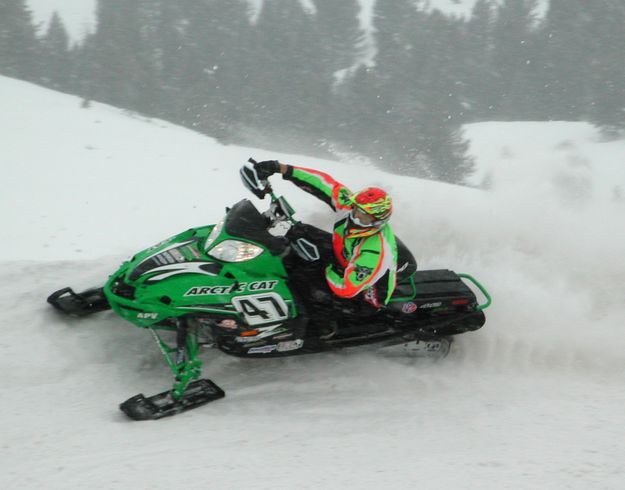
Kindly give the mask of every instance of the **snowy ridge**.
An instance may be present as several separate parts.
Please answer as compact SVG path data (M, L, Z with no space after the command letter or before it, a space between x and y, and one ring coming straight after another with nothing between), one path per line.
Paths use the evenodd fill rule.
M0 199L0 212L7 239L0 242L0 347L3 378L3 436L0 451L1 488L267 488L465 488L498 489L622 488L624 451L625 311L622 288L625 281L625 259L623 141L604 142L593 127L576 123L485 123L466 127L478 168L473 182L486 189L465 188L390 175L355 162L339 163L223 145L187 130L97 104L82 110L79 99L0 77L0 130L6 137L1 164L5 183ZM78 290L102 283L128 255L189 227L218 221L225 207L246 196L262 209L265 204L245 194L236 170L249 157L272 158L322 169L357 188L371 183L387 187L395 199L394 229L415 253L421 269L449 268L476 276L494 296L484 329L457 338L447 359L437 362L360 350L269 360L237 359L210 349L203 354L204 374L227 390L226 399L158 423L130 423L117 409L118 403L139 392L153 394L169 387L169 374L150 335L106 312L79 321L58 316L44 301L50 292L70 284ZM329 214L319 202L278 179L274 186L296 207L298 218L321 226L329 224Z

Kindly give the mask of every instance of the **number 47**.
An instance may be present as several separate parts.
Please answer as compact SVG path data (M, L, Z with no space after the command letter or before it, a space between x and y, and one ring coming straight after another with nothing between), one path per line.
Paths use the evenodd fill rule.
M284 320L288 318L288 308L283 298L276 293L266 293L264 294L240 296L233 298L232 302L238 312L242 314L250 326L279 321Z

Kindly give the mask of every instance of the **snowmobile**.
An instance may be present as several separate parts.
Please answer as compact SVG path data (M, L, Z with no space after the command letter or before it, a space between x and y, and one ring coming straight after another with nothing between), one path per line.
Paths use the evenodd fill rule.
M246 198L227 209L224 218L216 224L189 229L140 252L122 264L103 286L76 293L68 286L48 296L48 302L63 314L80 317L109 309L133 324L151 332L174 376L173 388L153 396L135 395L121 404L120 409L133 420L157 419L185 411L224 397L224 391L211 380L200 378L202 363L199 356L202 347L213 347L233 356L267 358L312 353L347 347L376 344L382 347L401 346L407 350L446 355L452 336L481 328L485 322L484 310L492 301L485 288L473 277L448 270L417 270L416 260L398 238L397 286L389 304L381 310L363 309L357 302L337 299L325 288L316 286L312 276L321 274L323 242L330 243L329 234L295 219L293 209L284 197L276 197L268 182L259 180L250 168L243 166L241 175L244 185L259 198L271 197L269 208L262 213ZM480 305L475 294L465 281L473 284L487 299Z

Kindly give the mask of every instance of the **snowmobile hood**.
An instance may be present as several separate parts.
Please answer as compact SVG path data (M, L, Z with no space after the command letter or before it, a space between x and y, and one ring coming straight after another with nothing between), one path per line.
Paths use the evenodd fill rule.
M280 255L271 252L259 232L254 240L247 237L241 223L248 220L253 212L244 204L239 207L235 205L226 216L223 226L212 225L188 230L140 252L123 264L110 278L104 288L104 294L114 310L123 317L139 326L149 326L165 319L181 316L195 312L209 312L232 315L236 313L233 303L237 296L259 294L263 292L280 294L291 297L286 281L286 272ZM261 253L243 261L226 261L211 256L211 251L227 242L242 244ZM260 218L264 217L253 208ZM267 233L270 239L276 238Z
M190 273L214 275L218 275L221 269L221 265L213 261L209 261L199 249L197 239L193 238L178 242L178 241L148 255L139 261L132 269L128 276L129 281L136 281L145 275L145 283L152 283L177 275L185 273Z

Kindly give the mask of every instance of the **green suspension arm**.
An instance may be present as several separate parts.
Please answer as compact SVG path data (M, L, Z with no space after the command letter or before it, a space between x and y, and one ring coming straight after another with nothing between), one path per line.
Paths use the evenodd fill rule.
M199 351L199 346L195 335L186 333L184 341L184 348L185 358L178 362L172 357L180 352L180 347L170 347L156 332L153 328L149 328L152 334L175 378L172 390L172 397L177 400L181 398L190 382L195 379L198 379L201 374L201 370L202 362L197 358Z

